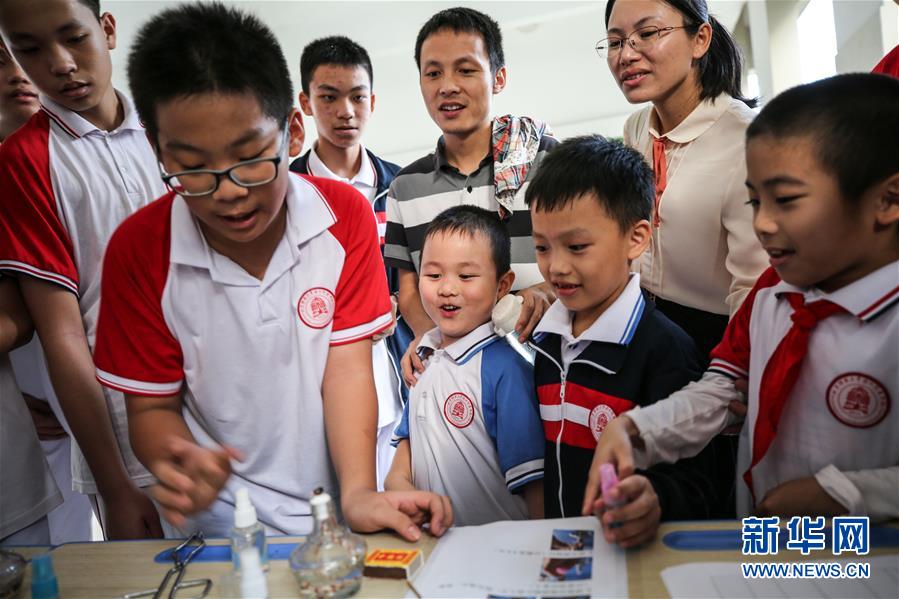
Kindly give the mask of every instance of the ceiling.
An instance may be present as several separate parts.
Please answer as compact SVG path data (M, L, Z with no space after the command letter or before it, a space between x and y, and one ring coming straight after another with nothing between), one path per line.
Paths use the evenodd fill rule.
M605 2L561 1L512 2L508 1L465 2L244 0L230 3L254 12L276 32L291 68L295 90L299 85L298 60L304 45L315 38L333 34L344 34L366 47L373 61L377 107L366 134L366 145L388 158L404 164L432 149L439 131L428 116L420 96L413 57L414 43L418 29L434 13L450 6L469 5L494 17L502 26L508 73L508 87L496 98L495 113L527 114L549 122L559 137L592 132L619 136L624 119L636 108L625 101L603 62L596 57L592 47L604 32L603 19ZM150 0L103 0L102 7L114 15L118 23L118 47L113 53L114 77L117 87L126 88L125 66L127 51L139 27L156 12L179 2ZM713 0L709 6L728 28L736 24L745 0ZM314 137L312 122L307 119L310 142Z

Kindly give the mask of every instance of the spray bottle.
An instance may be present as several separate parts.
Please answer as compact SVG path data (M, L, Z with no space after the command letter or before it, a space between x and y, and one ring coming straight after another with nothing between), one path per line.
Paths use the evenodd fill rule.
M232 558L234 569L238 571L242 569L240 558L241 552L248 547L255 549L259 556L259 562L264 570L268 570L268 559L265 532L264 527L258 522L255 508L250 499L248 488L241 487L236 490L235 496L236 502L234 514L234 527L230 533Z

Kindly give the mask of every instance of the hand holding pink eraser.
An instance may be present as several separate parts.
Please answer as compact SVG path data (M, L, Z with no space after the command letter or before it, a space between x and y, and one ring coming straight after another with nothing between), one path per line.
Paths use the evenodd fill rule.
M609 463L604 463L600 465L601 492L605 503L609 508L619 507L627 502L620 499L612 501L609 497L611 491L618 485L619 481L613 464Z

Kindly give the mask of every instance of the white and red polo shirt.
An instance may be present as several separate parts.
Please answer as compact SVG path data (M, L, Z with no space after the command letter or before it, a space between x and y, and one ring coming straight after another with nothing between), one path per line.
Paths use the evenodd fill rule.
M780 280L772 268L764 273L732 320L720 345L713 350L711 364L703 379L651 407L640 409L630 414L647 445L647 454L668 461L691 453L690 444L710 439L725 424L727 400L734 398L732 379L749 377L748 410L741 449L743 460L752 453L751 440L759 414L758 395L763 373L773 353L792 326L792 308L784 293L802 293L806 303L825 298L847 310L818 322L811 333L801 371L781 415L776 435L763 459L753 469L753 493L759 501L774 487L798 478L815 476L823 488L853 513L865 513L875 517L899 515L899 499L895 485L899 480L899 408L894 405L899 395L899 262L893 262L832 293L799 288ZM742 469L738 474L738 513L752 513L751 492L742 481Z
M79 115L42 96L42 108L0 147L0 270L39 278L61 286L77 295L89 344L94 345L100 297L101 264L106 245L115 228L127 217L162 194L165 188L159 176L156 159L131 101L125 94L117 92L124 111L124 120L114 131L101 130ZM110 392L107 397L115 432L127 470L138 485L150 484L153 480L131 452L123 396ZM77 452L73 459L73 482L76 490L95 494L96 488L84 458Z
M335 495L338 491L326 444L321 388L329 347L369 338L391 324L391 307L371 209L354 189L338 182L289 174L286 230L261 281L210 248L182 197L170 193L126 220L111 239L104 266L103 302L95 357L100 383L131 395L182 396L184 417L199 445L230 444L245 455L212 508L197 517L195 524L209 534L224 535L233 525L234 488L247 485L261 521L275 532L298 534L309 532L312 527L308 500L319 485Z

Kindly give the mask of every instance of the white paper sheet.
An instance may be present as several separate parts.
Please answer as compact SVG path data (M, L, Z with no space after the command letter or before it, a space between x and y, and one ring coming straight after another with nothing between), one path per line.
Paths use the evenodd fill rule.
M726 598L731 599L754 598L777 599L783 598L866 599L878 598L891 599L899 598L899 554L874 557L861 557L852 559L814 560L820 562L845 564L851 562L866 563L870 564L870 579L744 579L739 562L714 562L692 563L671 567L662 571L661 576L672 599L713 599Z
M505 598L542 597L625 597L627 592L626 552L605 542L596 517L502 522L481 526L453 528L441 538L413 583L423 597L501 597Z

